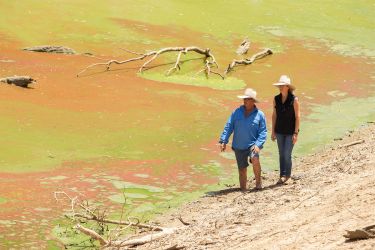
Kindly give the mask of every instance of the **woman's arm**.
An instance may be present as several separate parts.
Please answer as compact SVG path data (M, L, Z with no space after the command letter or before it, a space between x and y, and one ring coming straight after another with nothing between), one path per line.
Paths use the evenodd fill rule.
M294 104L295 118L295 129L293 137L293 143L294 145L297 141L299 131L300 123L300 106L299 101L297 97L295 97L293 106Z

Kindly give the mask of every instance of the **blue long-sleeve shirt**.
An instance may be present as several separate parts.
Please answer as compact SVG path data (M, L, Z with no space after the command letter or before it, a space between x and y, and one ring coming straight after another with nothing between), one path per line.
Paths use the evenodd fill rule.
M245 117L245 107L242 105L233 112L229 118L225 126L220 138L220 142L227 144L230 136L233 132L233 138L232 147L236 149L247 149L255 144L261 149L266 140L267 135L266 120L263 112L259 110L255 107L253 111L248 115L250 116Z

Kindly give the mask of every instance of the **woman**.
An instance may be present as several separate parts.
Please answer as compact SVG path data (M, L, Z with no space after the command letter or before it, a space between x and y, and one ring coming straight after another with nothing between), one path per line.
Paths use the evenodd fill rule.
M296 89L291 83L290 77L282 75L279 81L273 85L279 88L280 94L276 96L273 101L272 130L271 138L273 141L277 140L277 143L279 152L280 178L277 183L280 184L287 184L291 176L292 160L292 152L294 144L296 143L298 139L300 120L300 110L298 98L292 92Z

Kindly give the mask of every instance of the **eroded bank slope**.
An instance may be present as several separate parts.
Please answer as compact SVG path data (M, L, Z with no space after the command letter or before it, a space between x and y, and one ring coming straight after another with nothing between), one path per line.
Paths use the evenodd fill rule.
M172 212L158 220L163 226L178 227L177 232L160 240L144 245L139 249L167 249L172 246L183 247L187 249L361 249L375 249L375 239L346 242L343 236L346 230L353 230L375 224L375 125L370 123L357 131L350 132L341 140L335 141L332 145L323 147L320 151L295 161L294 170L295 180L288 185L275 185L278 172L264 174L264 190L259 192L250 191L244 194L235 189L221 190L215 193L211 193ZM184 227L178 217L191 224ZM344 146L360 140L365 140L357 145Z

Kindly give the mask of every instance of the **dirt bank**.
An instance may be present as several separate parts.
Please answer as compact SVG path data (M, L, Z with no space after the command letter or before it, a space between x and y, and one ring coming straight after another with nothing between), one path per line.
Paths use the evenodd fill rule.
M288 185L275 185L278 177L278 172L264 174L264 190L257 192L251 190L244 194L233 188L207 194L199 200L190 203L158 219L159 223L164 226L179 228L176 233L162 239L143 246L138 249L167 249L172 246L183 247L187 249L375 249L375 239L346 242L343 236L347 230L353 230L375 224L375 124L369 124L356 131L347 133L346 137L335 141L332 145L323 147L320 151L300 159L295 160L294 170L295 180ZM364 140L364 142L349 146L343 146L358 140ZM191 224L184 227L178 217ZM251 180L250 187L255 186Z

